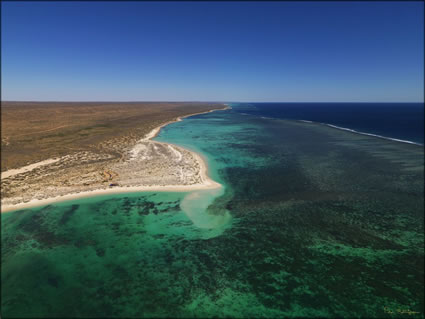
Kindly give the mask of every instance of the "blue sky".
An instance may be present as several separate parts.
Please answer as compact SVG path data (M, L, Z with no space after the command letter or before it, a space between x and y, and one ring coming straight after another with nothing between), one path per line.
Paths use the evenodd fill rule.
M414 102L423 101L424 93L424 6L422 2L202 2L2 2L2 100L109 101L287 101Z

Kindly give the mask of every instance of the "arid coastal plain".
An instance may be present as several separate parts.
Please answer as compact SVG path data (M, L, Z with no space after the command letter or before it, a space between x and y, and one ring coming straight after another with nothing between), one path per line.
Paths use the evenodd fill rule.
M226 108L226 105L217 103L81 103L2 102L2 147L1 165L2 212L55 201L60 198L66 199L87 195L93 195L93 192L121 192L151 190L186 190L221 186L208 178L205 165L199 155L176 145L152 141L162 126L187 116Z

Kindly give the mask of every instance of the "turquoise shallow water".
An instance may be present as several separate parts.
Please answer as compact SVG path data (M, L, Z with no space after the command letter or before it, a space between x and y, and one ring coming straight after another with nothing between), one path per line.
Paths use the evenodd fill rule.
M291 121L266 119L236 112L238 105L233 105L234 110L220 111L191 117L165 127L156 139L184 146L202 154L208 162L210 177L224 185L223 189L181 193L156 192L97 197L2 214L2 274L2 317L353 317L424 318L423 294L424 232L423 213L423 148L348 133L322 126Z

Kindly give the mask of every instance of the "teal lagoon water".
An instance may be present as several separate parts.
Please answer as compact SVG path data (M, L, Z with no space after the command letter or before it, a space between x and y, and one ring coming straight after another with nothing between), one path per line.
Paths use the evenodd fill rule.
M424 238L423 205L423 147L358 135L315 124L241 114L236 103L233 109L194 116L166 126L155 139L176 144L200 153L207 161L211 178L222 184L224 188L183 193L149 192L96 197L2 214L2 232L1 317L309 317L393 317L420 318L424 316L423 289Z

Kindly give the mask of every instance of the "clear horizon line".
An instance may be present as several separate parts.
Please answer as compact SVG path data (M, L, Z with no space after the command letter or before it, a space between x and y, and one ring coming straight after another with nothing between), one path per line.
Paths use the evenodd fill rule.
M237 101L215 100L1 100L0 103L7 102L46 102L50 103L54 102L67 103L97 103L101 102L112 103L424 103L424 101L364 101Z

